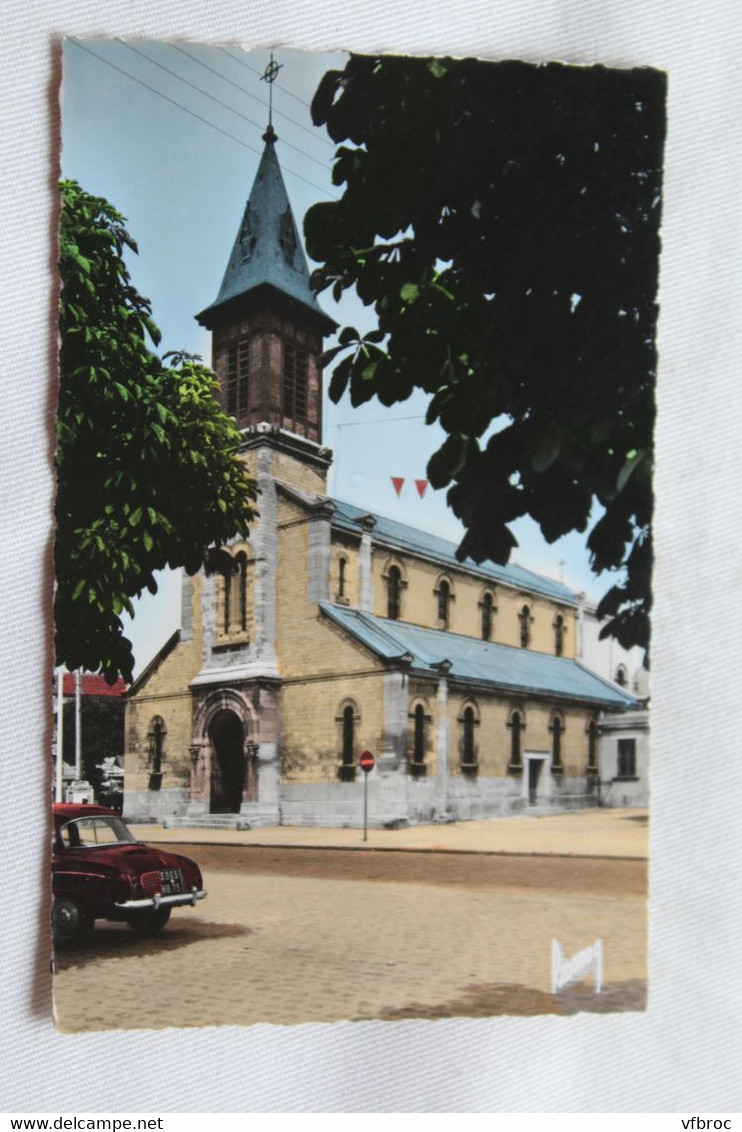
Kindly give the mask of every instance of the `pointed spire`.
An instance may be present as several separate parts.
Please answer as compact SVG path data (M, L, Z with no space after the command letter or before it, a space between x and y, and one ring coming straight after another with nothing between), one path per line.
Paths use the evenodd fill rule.
M256 292L258 288L270 288L299 303L304 314L310 314L321 333L329 335L337 326L322 310L309 285L309 269L286 190L275 150L276 134L270 122L263 137L265 147L221 285L217 300L195 317L203 325L211 329L227 304L231 308L239 301Z

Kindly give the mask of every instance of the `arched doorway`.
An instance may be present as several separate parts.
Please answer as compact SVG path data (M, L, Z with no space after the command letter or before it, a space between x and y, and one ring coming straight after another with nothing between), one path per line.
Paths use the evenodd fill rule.
M245 738L243 725L236 713L228 709L222 709L217 712L212 719L208 729L212 750L211 768L210 813L239 813L243 799L245 780Z

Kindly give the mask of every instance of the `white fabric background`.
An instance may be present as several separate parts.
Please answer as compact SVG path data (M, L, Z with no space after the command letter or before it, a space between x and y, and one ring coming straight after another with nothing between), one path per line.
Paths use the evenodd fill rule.
M471 0L467 3L313 0L204 3L193 0L27 3L6 0L1 20L2 197L0 210L2 361L0 540L2 592L0 671L3 746L1 787L3 936L0 1111L212 1111L732 1111L739 1108L739 960L741 523L739 454L740 240L740 17L734 0L653 4L640 0ZM55 395L55 301L53 280L59 42L62 34L237 41L247 45L464 54L660 66L670 73L661 302L657 499L658 547L653 687L651 984L647 1015L353 1024L327 1026L120 1033L74 1037L57 1034L51 1025L44 836L50 746L51 426Z

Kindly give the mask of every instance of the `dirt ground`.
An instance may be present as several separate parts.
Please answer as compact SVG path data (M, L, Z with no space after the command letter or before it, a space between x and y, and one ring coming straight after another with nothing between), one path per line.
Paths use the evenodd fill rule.
M373 851L359 852L353 850L255 847L247 848L225 845L185 845L181 851L197 858L207 881L209 872L247 871L260 874L320 878L330 875L338 880L433 884L475 888L542 889L548 892L573 892L642 895L646 894L648 862L640 860L548 857L463 853Z
M372 852L183 844L177 848L200 862L209 896L195 908L176 909L167 928L154 940L136 940L126 925L98 923L91 943L57 953L54 995L58 1024L64 1031L317 1022L575 1013L581 1010L607 1012L644 1009L646 1000L646 861L425 852ZM553 997L549 990L551 939L558 938L569 956L599 938L605 943L605 989L597 996L591 981Z

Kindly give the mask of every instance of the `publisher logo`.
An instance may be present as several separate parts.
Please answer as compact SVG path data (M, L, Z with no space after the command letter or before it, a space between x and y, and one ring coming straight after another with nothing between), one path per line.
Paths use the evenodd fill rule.
M563 989L581 981L592 972L595 982L595 993L600 993L602 988L604 968L603 942L599 940L579 951L570 958L566 957L562 944L553 938L551 948L551 993L554 994Z

